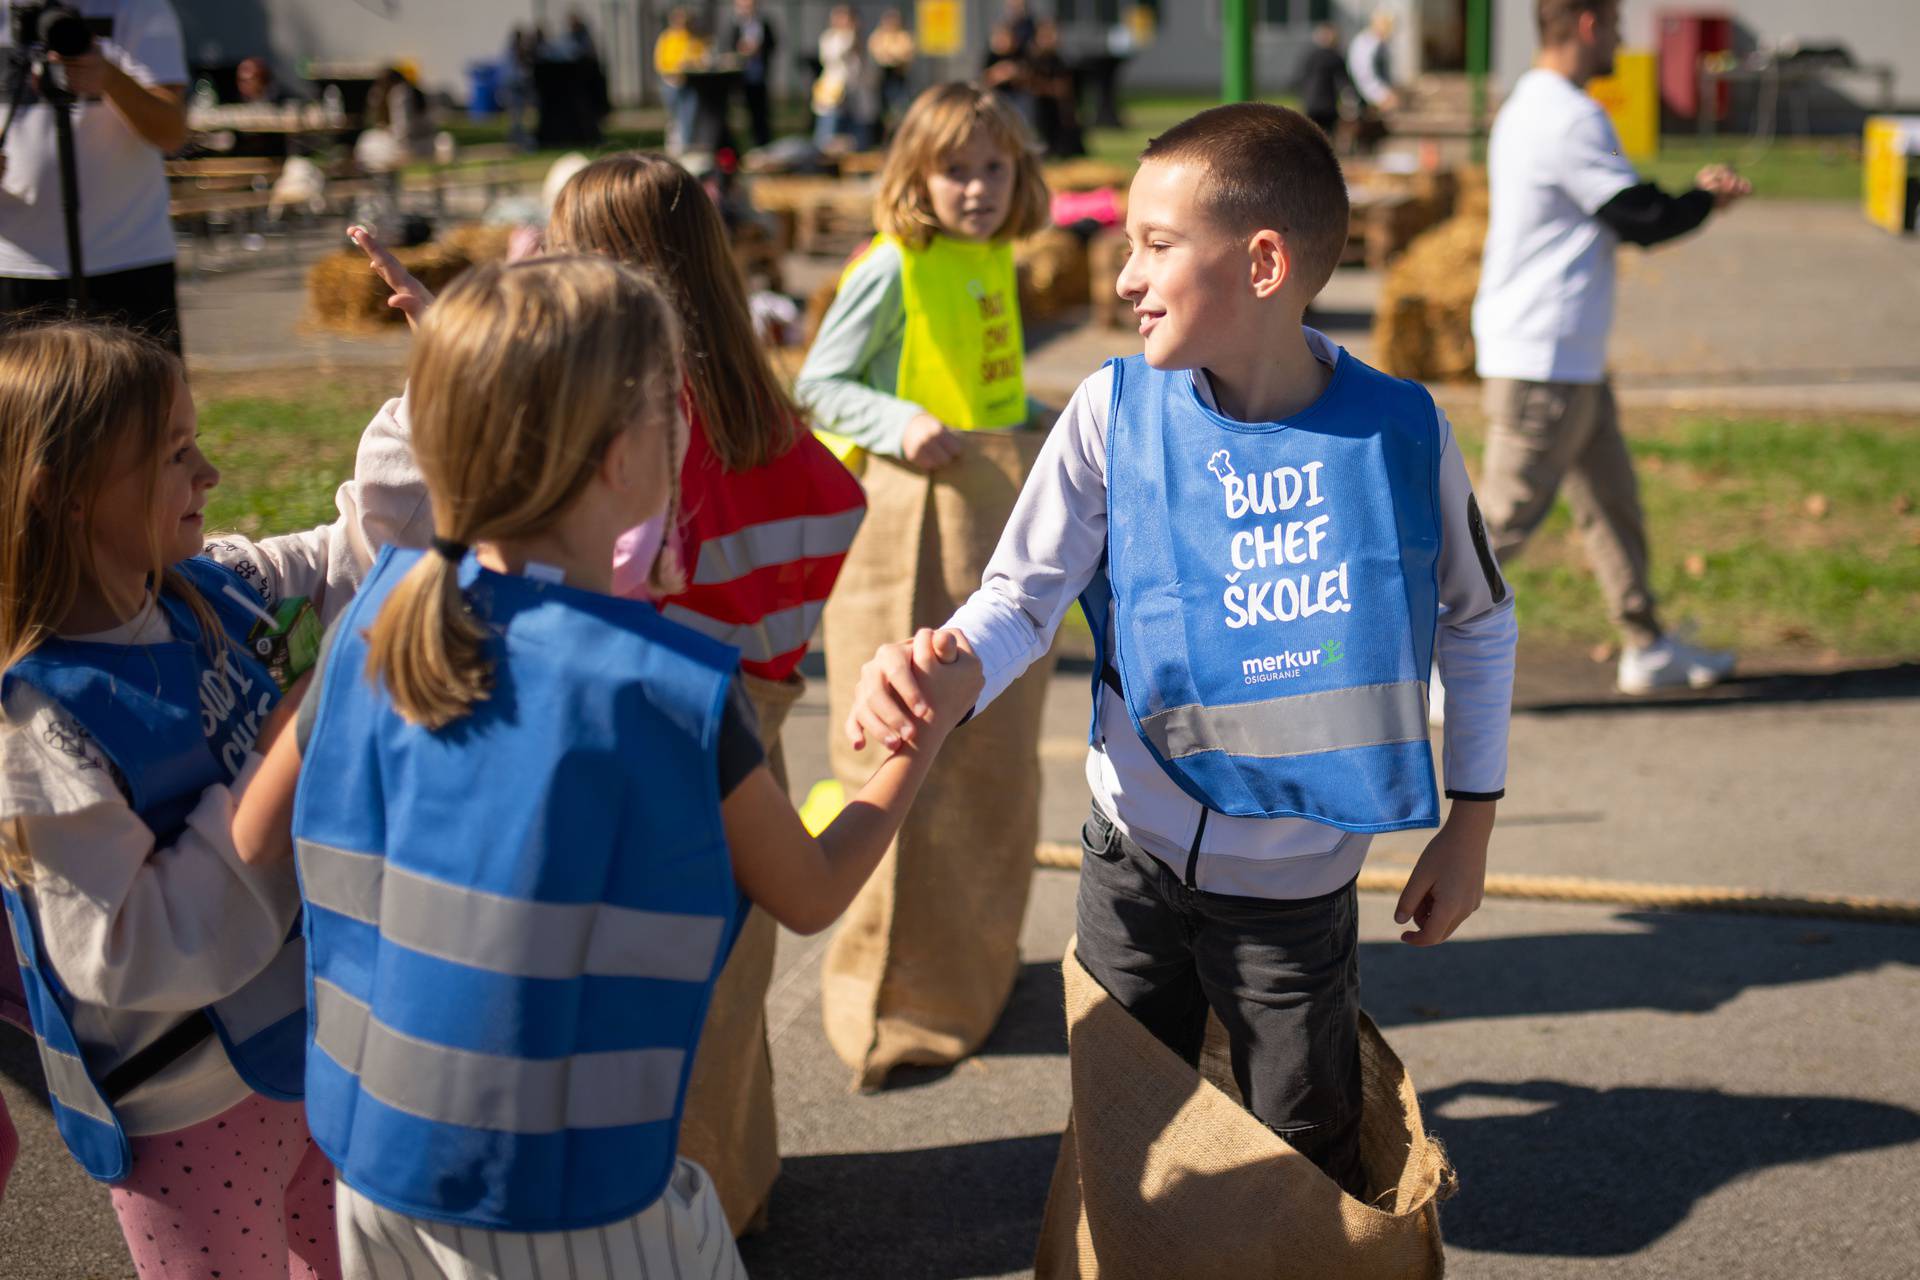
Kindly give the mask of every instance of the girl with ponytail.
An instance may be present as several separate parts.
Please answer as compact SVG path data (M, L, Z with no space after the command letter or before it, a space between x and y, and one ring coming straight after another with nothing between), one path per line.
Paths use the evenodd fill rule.
M542 1274L540 1259L564 1254L576 1276L733 1275L739 1260L708 1174L678 1153L681 1108L712 992L750 901L790 928L813 933L831 924L878 863L939 744L979 691L967 667L921 638L933 730L884 764L831 828L811 837L768 768L739 674L740 652L614 592L614 544L632 527L672 520L684 449L680 322L661 288L640 272L602 257L561 257L473 269L421 319L409 370L415 453L430 496L434 533L426 551L387 550L334 628L297 728L274 743L266 769L301 774L293 822L311 960L307 1111L316 1141L339 1169L338 1238L350 1275ZM668 560L651 557L659 592L674 590Z

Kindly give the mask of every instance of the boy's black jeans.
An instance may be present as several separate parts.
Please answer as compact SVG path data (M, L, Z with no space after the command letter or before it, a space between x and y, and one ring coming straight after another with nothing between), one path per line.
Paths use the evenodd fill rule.
M1219 1017L1229 1035L1233 1075L1249 1109L1354 1196L1366 1196L1359 1154L1360 1088L1356 895L1353 883L1319 898L1272 900L1200 892L1114 827L1096 806L1083 829L1083 861L1077 901L1078 957L1084 968L1150 1032L1189 1063L1198 1064L1209 1008Z

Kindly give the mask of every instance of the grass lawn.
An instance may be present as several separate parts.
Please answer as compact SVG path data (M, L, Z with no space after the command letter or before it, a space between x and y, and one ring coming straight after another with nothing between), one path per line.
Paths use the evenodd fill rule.
M1741 137L1717 137L1709 142L1687 134L1663 136L1659 157L1638 166L1645 177L1672 191L1690 188L1694 174L1706 163L1729 163L1753 184L1755 198L1829 199L1859 201L1862 187L1862 158L1859 138L1782 138L1763 148L1757 148Z
M1628 411L1626 421L1638 467L1652 548L1654 587L1669 623L1692 619L1703 641L1749 652L1836 658L1910 658L1920 654L1920 425L1897 419L1801 419ZM1507 566L1527 641L1561 645L1606 643L1612 639L1578 536L1562 502L1522 556ZM1472 471L1478 467L1482 425L1463 413L1454 419Z
M1635 412L1626 415L1639 464L1655 559L1655 584L1669 619L1694 619L1703 640L1748 652L1834 661L1920 657L1920 424L1889 419L1806 419ZM209 507L209 527L260 536L304 528L333 518L333 488L350 473L358 434L379 404L400 386L397 371L206 376L196 379L203 446L224 475ZM1563 505L1509 570L1528 644L1583 648L1612 639L1577 539ZM1478 464L1482 435L1477 416L1461 413L1455 423L1472 469Z

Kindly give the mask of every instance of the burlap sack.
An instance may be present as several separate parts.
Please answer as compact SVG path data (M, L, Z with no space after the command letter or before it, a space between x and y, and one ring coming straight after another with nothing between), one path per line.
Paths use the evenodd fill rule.
M982 714L954 732L943 746L893 847L845 915L823 962L823 1009L827 1038L863 1088L877 1088L896 1065L953 1063L975 1051L997 1022L1017 975L1019 930L1028 894L1039 815L1038 733L1050 659L1035 664ZM964 457L930 476L884 458L869 458L864 477L870 507L825 612L833 769L850 796L870 776L885 754L877 745L855 754L840 733L861 667L881 644L906 639L917 626L939 626L976 587L1045 435L1023 432L967 433Z
M764 910L752 908L714 991L691 1073L680 1138L680 1154L702 1165L711 1176L734 1233L739 1236L763 1227L769 1193L779 1171L778 1136L765 1017L765 997L773 971L777 926ZM785 718L806 687L801 676L777 683L743 673L741 678L757 713L771 771L784 792L787 784L780 734Z
M1211 1042L1198 1072L1158 1042L1086 973L1070 947L1063 966L1073 1104L1045 1212L1035 1271L1037 1280L1177 1280L1180 1276L1208 1280L1431 1280L1445 1270L1436 1202L1453 1189L1453 1172L1440 1145L1425 1134L1412 1082L1370 1018L1360 1016L1363 1084L1362 1159L1375 1197L1372 1206L1352 1198L1244 1108L1237 1099L1223 1047Z

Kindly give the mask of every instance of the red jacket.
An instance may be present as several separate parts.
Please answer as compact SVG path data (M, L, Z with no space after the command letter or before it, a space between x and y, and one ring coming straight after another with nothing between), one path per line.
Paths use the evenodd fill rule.
M689 408L690 440L682 469L678 545L689 585L687 591L659 602L662 614L740 649L742 671L777 682L792 673L806 653L827 598L866 510L863 487L811 433L801 430L793 447L771 462L742 473L728 473L710 447L700 417Z

